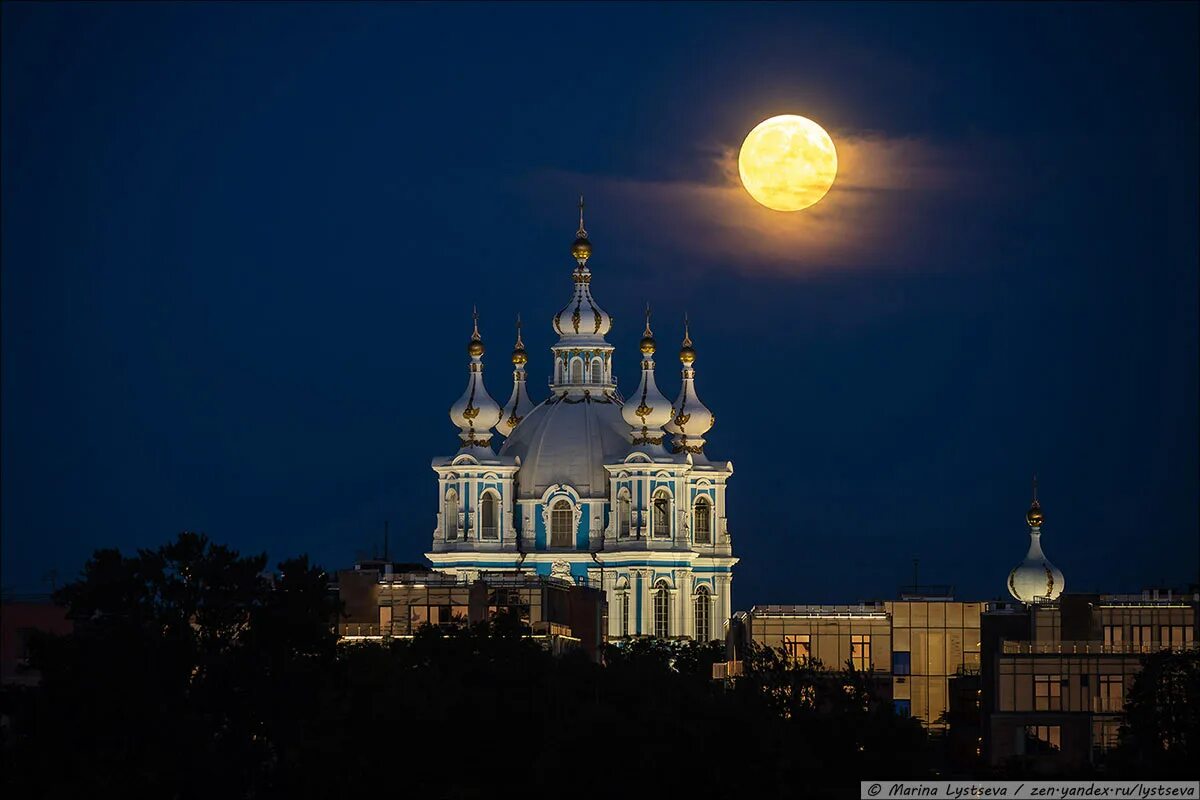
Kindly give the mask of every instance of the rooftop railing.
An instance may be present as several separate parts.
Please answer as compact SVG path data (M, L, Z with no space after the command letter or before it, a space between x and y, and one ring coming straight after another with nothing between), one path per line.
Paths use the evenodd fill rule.
M1010 654L1095 655L1137 655L1150 654L1166 650L1174 652L1183 652L1200 650L1198 643L1163 644L1159 643L1139 644L1128 642L1112 644L1107 644L1101 641L1071 641L1037 642L1003 640L1001 653Z
M887 619L886 609L883 603L862 603L854 605L758 605L751 608L751 616L756 617L819 617L844 618L868 616L874 618Z

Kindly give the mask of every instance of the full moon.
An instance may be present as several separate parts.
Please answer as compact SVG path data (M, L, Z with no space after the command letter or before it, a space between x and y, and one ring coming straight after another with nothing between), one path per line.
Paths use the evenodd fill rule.
M760 204L777 211L797 211L813 205L822 199L833 184L837 171L837 154L831 137L820 125L805 117L794 115L781 115L764 120L748 134L740 150L738 164L741 180L748 193Z

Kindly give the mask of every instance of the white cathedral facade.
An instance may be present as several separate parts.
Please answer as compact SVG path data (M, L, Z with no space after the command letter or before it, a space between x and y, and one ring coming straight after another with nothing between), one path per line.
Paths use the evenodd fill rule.
M538 403L530 396L526 375L527 356L518 327L511 396L502 408L486 390L483 377L484 347L476 324L469 346L468 387L449 412L460 432L458 453L433 460L440 501L431 552L425 554L436 569L468 579L489 572L536 574L604 588L608 602L608 636L688 637L702 641L720 638L730 613L730 584L734 564L724 498L733 464L708 458L703 448L715 418L695 394L695 353L685 325L681 357L681 389L673 405L658 389L655 378L655 344L648 315L640 346L642 379L628 401L619 393L613 368L614 348L607 340L613 321L592 298L589 262L592 248L584 228L581 200L579 229L573 247L573 296L551 321L557 335L548 397ZM493 445L497 434L505 438L497 451Z

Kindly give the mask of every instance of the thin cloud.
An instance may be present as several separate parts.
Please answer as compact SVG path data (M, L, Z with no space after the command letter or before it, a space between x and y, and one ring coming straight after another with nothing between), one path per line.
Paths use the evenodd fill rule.
M972 162L969 149L942 147L914 138L890 138L878 135L834 136L839 158L838 178L828 194L816 205L798 212L775 212L760 205L747 194L738 177L736 149L723 146L707 158L707 179L653 180L556 174L565 187L587 186L605 204L619 210L620 223L641 252L671 258L687 257L692 264L755 273L805 275L836 270L890 268L928 263L931 257L965 246L973 225L955 225L951 219L972 213L974 206L994 201L998 182L987 176L988 169Z

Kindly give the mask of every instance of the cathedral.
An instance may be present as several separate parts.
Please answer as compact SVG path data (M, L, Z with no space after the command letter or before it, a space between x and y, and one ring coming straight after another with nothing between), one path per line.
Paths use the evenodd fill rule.
M659 390L655 377L657 343L651 329L649 308L640 344L640 383L627 401L618 390L614 369L615 347L607 340L613 320L592 298L591 245L585 228L581 198L579 228L573 245L572 296L551 321L557 337L548 396L538 402L531 394L526 375L527 354L517 324L511 395L502 408L486 390L483 373L484 345L476 323L468 348L467 388L449 412L459 431L458 453L431 462L438 479L439 510L429 559L437 570L467 581L488 573L536 575L604 589L608 604L608 636L687 637L702 641L720 638L730 613L730 584L734 564L725 508L725 493L732 462L709 459L704 446L715 417L696 394L695 350L685 320L681 350L681 386L673 405Z

